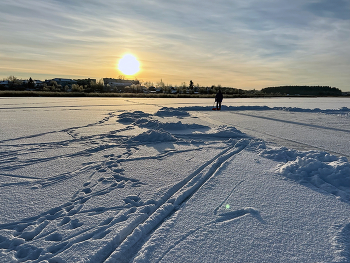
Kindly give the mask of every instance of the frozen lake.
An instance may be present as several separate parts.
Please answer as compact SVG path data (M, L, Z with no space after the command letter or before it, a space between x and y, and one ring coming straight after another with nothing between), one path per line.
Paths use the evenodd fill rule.
M59 129L70 128L75 125L80 126L97 121L107 112L116 111L141 111L153 114L162 107L195 107L199 107L201 118L208 117L206 121L233 126L245 133L272 143L303 150L318 149L349 157L350 146L348 138L350 125L348 119L349 111L339 112L331 110L345 108L350 109L350 98L268 98L224 99L224 106L238 107L251 106L261 107L265 106L270 108L281 107L303 109L313 109L328 110L325 114L319 111L312 112L281 110L276 111L257 108L220 112L220 116L216 112L204 111L212 108L214 99L170 99L152 98L148 99L128 98L0 98L0 114L3 128L0 134L0 140L5 140L37 133L39 127L41 132L45 133Z
M0 262L273 262L350 262L350 132L350 98L280 98L224 99L223 111L212 111L213 99L149 99L127 98L0 98L0 210Z
M213 106L214 99L205 98L201 99L195 98L180 98L176 99L166 98L150 98L144 99L140 98L49 98L36 97L30 98L16 98L2 97L0 100L1 109L16 108L54 107L54 106L59 107L80 106L84 107L91 106L101 106L105 107L114 106L120 106L120 104L145 105L143 104L149 105L173 107L192 106ZM312 109L316 108L325 109L337 109L343 107L350 107L350 97L324 97L314 98L294 97L288 98L284 97L282 98L234 98L224 99L224 105L233 106L258 106L281 107L295 107Z

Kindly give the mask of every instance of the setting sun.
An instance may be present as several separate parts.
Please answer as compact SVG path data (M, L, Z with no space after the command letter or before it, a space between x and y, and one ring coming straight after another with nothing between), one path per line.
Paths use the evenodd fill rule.
M119 60L118 65L118 70L122 72L123 74L128 75L133 75L137 73L140 69L140 64L136 57L131 54L126 54Z

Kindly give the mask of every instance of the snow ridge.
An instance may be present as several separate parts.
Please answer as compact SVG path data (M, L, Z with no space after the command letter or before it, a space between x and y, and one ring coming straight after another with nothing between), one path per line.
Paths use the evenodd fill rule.
M165 107L163 107L157 111L154 115L156 116L165 117L175 117L173 116L180 117L189 117L190 115L187 111L180 108L175 109L177 108Z
M346 107L342 107L338 109L328 109L324 110L317 108L313 109L309 109L294 107L280 107L258 106L227 106L223 105L221 110L228 111L269 111L273 110L278 111L301 112L312 113L335 114L346 115L350 115L350 108ZM192 107L182 107L178 109L180 109L184 111L211 111L213 107L194 106L190 106Z
M152 130L146 131L138 135L134 136L127 141L130 142L143 142L141 143L148 142L167 142L176 141L177 139L172 135L168 132L167 132L162 129L158 129L160 130Z
M339 157L326 152L312 151L301 151L285 148L287 147L266 147L265 142L258 141L251 144L251 149L258 151L261 156L285 163L276 169L280 175L298 182L302 184L310 184L317 188L339 197L343 201L350 202L350 164L346 157Z
M340 263L346 263L350 261L350 223L346 224L339 224L335 225L332 227L336 232L336 233L331 239L331 244L333 248L334 252L334 258L333 262Z

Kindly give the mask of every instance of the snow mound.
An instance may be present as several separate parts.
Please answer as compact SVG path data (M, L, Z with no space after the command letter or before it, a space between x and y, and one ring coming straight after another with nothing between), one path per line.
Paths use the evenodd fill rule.
M147 118L142 118L134 122L134 124L142 128L158 129L171 130L177 130L196 129L200 129L207 128L207 126L205 126L197 124L184 124L180 121L179 121L175 123L165 122L165 123L154 120Z
M170 108L168 107L164 107L159 110L159 111L154 114L155 116L166 117L187 117L191 115L186 111L181 109Z
M203 133L201 132L196 132L193 134L202 134L209 135L214 137L223 138L241 138L248 137L247 135L238 130L234 127L229 127L225 125L220 125L219 127L210 129L210 130Z
M327 154L316 156L312 153L310 155L306 153L305 156L297 156L295 160L288 162L280 167L279 171L282 175L302 183L310 183L321 189L340 197L345 201L350 201L350 165L345 157L336 158L335 156L330 156Z
M284 162L295 161L299 157L306 157L315 159L319 160L323 162L331 162L335 161L339 159L337 156L324 152L312 150L308 151L301 151L284 147L285 146L279 147L275 147L267 146L263 140L255 139L250 142L248 149L252 151L258 152L260 156L280 162ZM345 157L340 157L343 158L347 160Z
M170 122L165 123L161 123L160 122L159 127L164 129L167 130L178 130L195 129L200 129L207 128L206 126L195 124L184 124L180 121L176 122L178 123L168 123Z
M316 151L301 151L285 148L287 147L267 147L263 141L256 140L252 140L246 149L258 152L260 156L283 163L276 169L279 174L285 177L296 181L302 184L310 184L316 187L339 197L344 201L350 201L350 164L346 157L339 157L326 152Z
M163 142L176 141L176 138L168 132L167 132L162 129L158 130L150 130L142 133L136 136L134 136L127 141L132 142L141 142L145 143L150 142Z
M136 111L132 112L125 112L119 115L119 122L123 124L130 124L141 118L149 117L150 115L150 114L142 112L143 111Z
M310 158L316 159L320 160L324 162L328 162L333 161L337 159L337 157L328 153L324 152L314 151L307 151L305 152L292 149L289 149L285 147L273 147L271 148L267 148L263 149L260 153L260 155L267 158L272 159L276 161L287 162L296 160L299 157L303 157L307 156Z
M133 124L142 128L156 129L159 128L159 121L150 119L148 118L142 118L137 120L133 123Z

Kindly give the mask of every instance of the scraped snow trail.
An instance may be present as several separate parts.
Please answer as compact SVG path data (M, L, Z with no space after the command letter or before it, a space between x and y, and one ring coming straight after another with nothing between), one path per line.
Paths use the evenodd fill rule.
M248 111L246 112L231 112L231 116L215 116L215 119L221 121L227 125L233 125L242 131L255 137L261 138L267 141L285 145L285 146L292 147L304 150L316 149L331 152L340 155L350 157L350 140L348 139L350 135L350 124L347 117L337 116L331 116L320 113L311 113L280 112L256 112Z
M350 111L348 101L338 100L343 104L336 107L323 102L330 107L319 109L304 108L301 100L296 100L294 105L289 101L256 100L247 105L236 100L226 100L227 105L222 112L211 111L209 100L144 99L4 98L0 100L1 133L0 140L0 262L282 262L350 262L350 165L346 157L350 156ZM313 99L305 103L318 104ZM288 102L288 109L281 106Z

